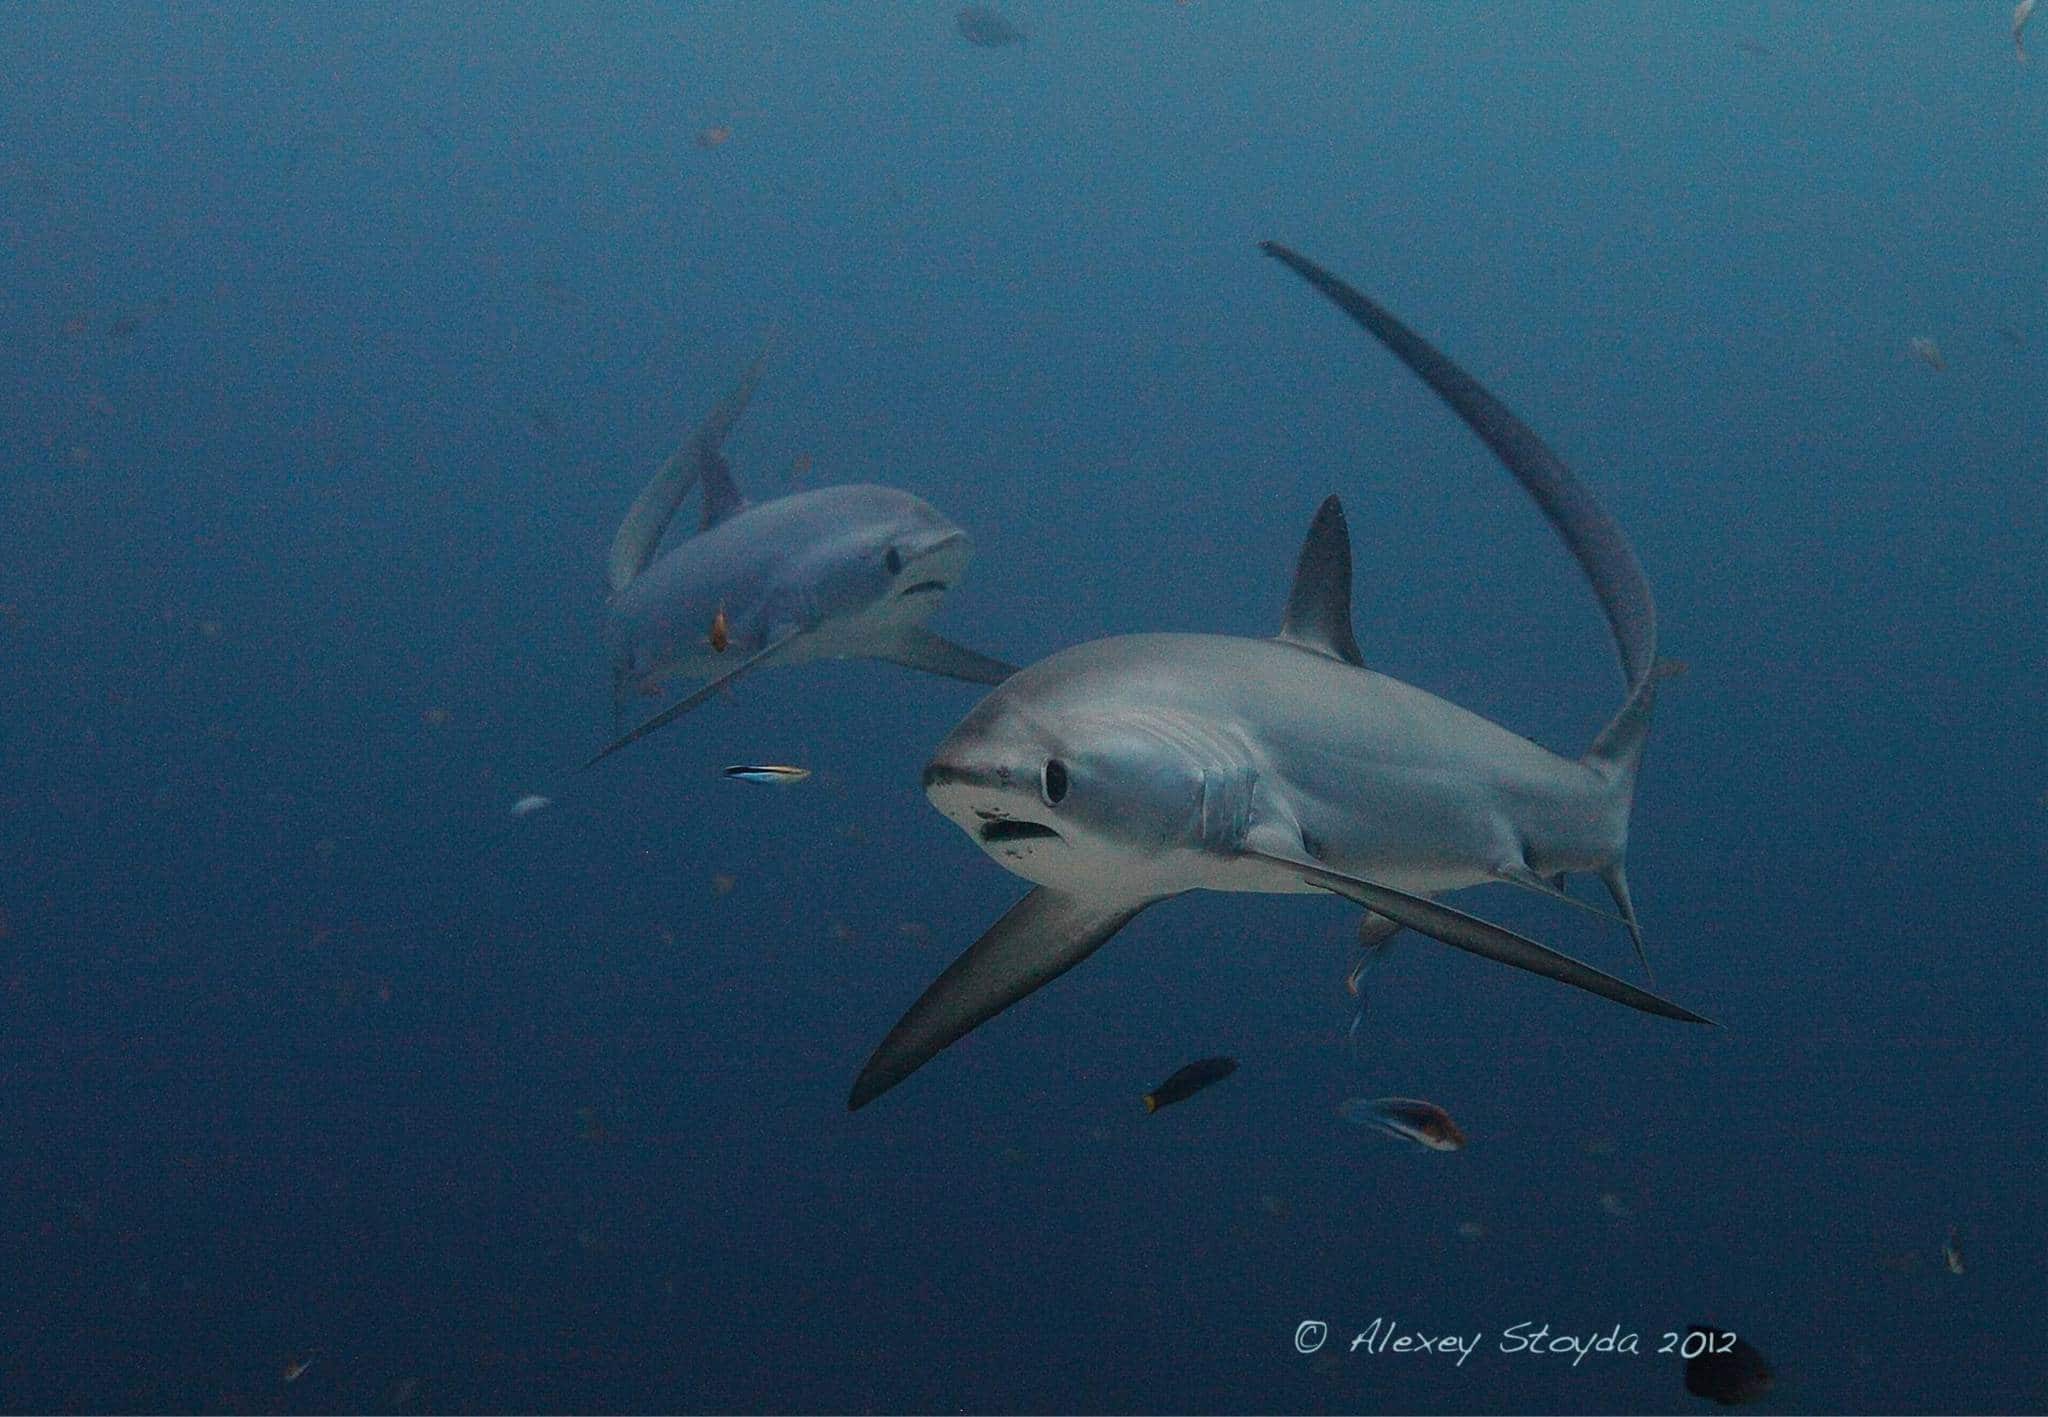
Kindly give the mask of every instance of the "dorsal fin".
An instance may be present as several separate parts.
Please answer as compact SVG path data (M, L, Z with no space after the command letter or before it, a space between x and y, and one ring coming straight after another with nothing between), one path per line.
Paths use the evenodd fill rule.
M1591 492L1527 425L1456 363L1374 301L1313 262L1277 242L1266 241L1261 250L1288 266L1383 344L1429 386L1487 446L1530 495L1579 564L1608 621L1629 690L1624 705L1595 743L1595 758L1625 765L1629 773L1647 727L1657 673L1657 623L1653 599L1639 562L1624 533Z
M1352 567L1348 526L1338 496L1330 495L1319 507L1300 552L1281 630L1276 639L1362 667L1364 662L1353 632L1351 617Z
M637 497L617 531L608 560L608 580L614 595L623 590L646 568L681 502L701 479L706 490L702 527L710 526L746 505L719 450L750 399L771 348L766 342L734 388L661 467Z
M710 529L749 505L748 500L739 490L733 478L729 462L722 454L714 451L705 453L702 458L700 531Z

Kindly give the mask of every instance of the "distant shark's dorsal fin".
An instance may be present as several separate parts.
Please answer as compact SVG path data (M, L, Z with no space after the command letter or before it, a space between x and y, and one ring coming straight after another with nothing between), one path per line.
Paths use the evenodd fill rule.
M729 461L722 454L722 445L748 403L776 340L772 330L735 389L708 415L693 439L701 463L702 503L700 530L707 530L748 506L748 501L735 484Z
M720 453L708 452L703 457L701 513L699 531L708 530L748 506L748 500L739 490L733 478L729 462Z
M1348 526L1338 496L1328 496L1317 511L1298 558L1295 574L1278 640L1362 667L1364 662L1354 635L1351 617L1352 566Z
M625 589L648 565L677 509L700 479L704 486L703 528L714 525L745 505L720 449L749 402L772 346L766 341L733 390L666 461L640 493L616 532L608 563L608 581L614 595Z
M1456 412L1530 494L1577 561L1592 587L1610 625L1626 679L1629 699L1615 719L1622 731L1604 733L1592 756L1620 760L1640 751L1640 733L1647 725L1657 639L1655 607L1644 573L1625 535L1589 490L1525 423L1464 370L1384 308L1323 268L1279 243L1267 241L1260 248L1294 270L1388 348Z

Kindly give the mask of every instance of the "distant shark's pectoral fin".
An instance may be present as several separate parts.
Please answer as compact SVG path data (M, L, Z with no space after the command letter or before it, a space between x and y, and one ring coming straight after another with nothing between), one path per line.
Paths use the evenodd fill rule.
M1042 886L1032 890L936 979L877 1047L853 1085L848 1102L849 1111L859 1109L893 1087L975 1027L1085 959L1154 900L1099 900L1079 898Z
M902 628L889 643L874 652L874 657L932 674L982 684L1000 683L1017 672L1016 667L956 644L919 625L909 625Z
M1443 943L1549 977L1648 1013L1690 1022L1712 1023L1699 1014L1501 927L1482 920L1439 902L1329 870L1321 865L1265 852L1254 852L1261 858L1297 871L1304 881L1342 896Z
M1278 639L1363 668L1363 657L1356 642L1351 617L1352 571L1350 537L1340 500L1332 494L1320 505L1301 551Z
M721 676L712 680L605 746L582 765L586 769L698 707L742 676L775 660L802 636L797 631L778 638Z

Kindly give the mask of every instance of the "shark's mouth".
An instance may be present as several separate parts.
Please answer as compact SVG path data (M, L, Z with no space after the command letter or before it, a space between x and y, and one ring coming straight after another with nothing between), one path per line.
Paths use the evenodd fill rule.
M978 838L983 845L990 846L1006 843L1044 839L1061 840L1058 832L1039 823L1012 819L984 820L978 829Z
M895 598L904 599L923 594L940 594L949 589L948 582L932 579L915 583L897 592Z

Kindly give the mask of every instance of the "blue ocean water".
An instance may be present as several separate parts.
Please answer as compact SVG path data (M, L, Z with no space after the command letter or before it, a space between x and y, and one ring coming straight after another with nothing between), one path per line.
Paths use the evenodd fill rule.
M1062 5L1012 0L1021 46L968 45L949 5L15 6L0 9L0 912L0 1405L9 1410L1699 1411L1661 1337L1706 1321L1741 1332L1778 1370L1764 1411L2048 1409L2042 927L2048 922L2048 585L2042 153L2048 73L2014 59L2006 5ZM1159 629L1271 634L1313 508L1340 492L1355 535L1357 631L1369 663L1576 754L1620 692L1596 606L1547 528L1474 439L1386 354L1255 249L1283 239L1389 303L1518 409L1601 494L1644 558L1682 677L1665 693L1635 816L1630 867L1661 989L1723 1024L1681 1028L1408 936L1386 963L1357 1052L1346 1047L1352 909L1309 897L1193 895L1149 911L1098 955L853 1115L846 1088L902 1008L1024 890L924 802L918 770L981 691L864 661L771 671L586 775L562 775L611 734L602 557L625 505L773 327L782 346L728 451L747 491L875 480L925 496L974 535L978 557L936 627L1022 664L1097 635ZM1621 933L1535 898L1489 888L1461 902L1623 975L1635 968ZM1439 1155L1343 1123L1340 1101L1388 1093L1441 1103L1472 1140ZM1340 1351L1375 1321L1480 1338L1472 1357ZM1184 1062L1236 1056L1229 1080L1153 1117L1138 1098ZM1534 1330L1638 1335L1641 1353L1502 1352ZM801 761L818 775L787 791L720 782L731 761ZM558 802L504 834L510 802L539 789Z

